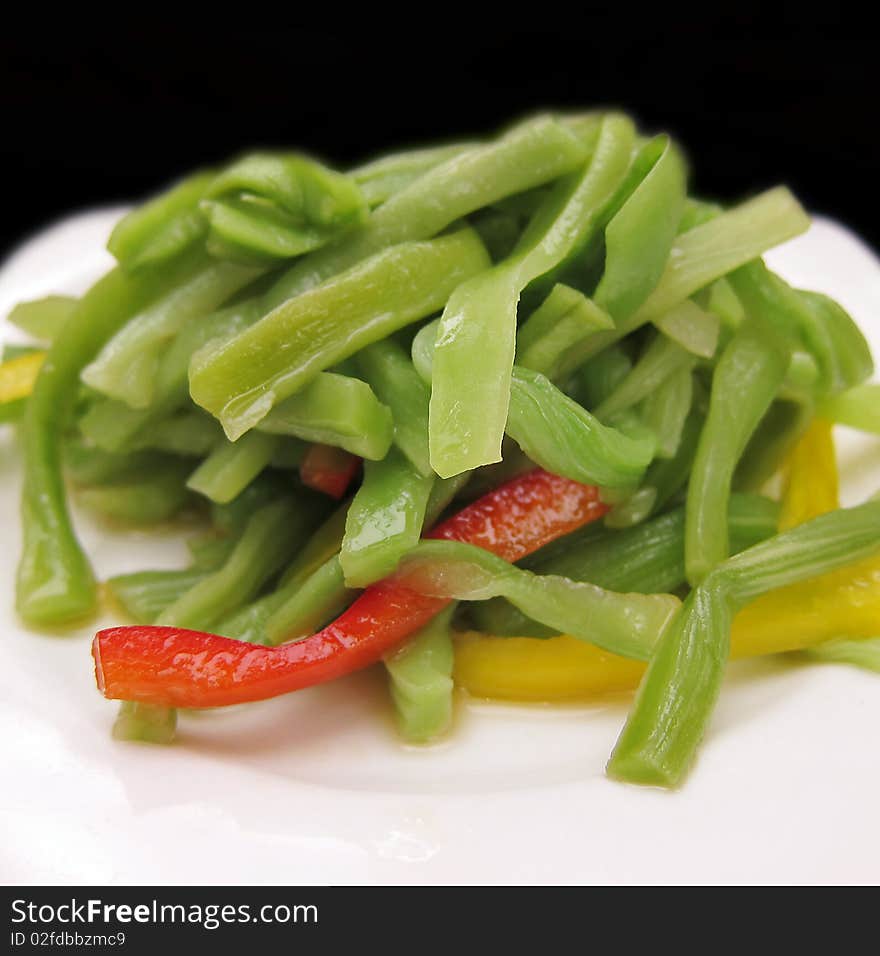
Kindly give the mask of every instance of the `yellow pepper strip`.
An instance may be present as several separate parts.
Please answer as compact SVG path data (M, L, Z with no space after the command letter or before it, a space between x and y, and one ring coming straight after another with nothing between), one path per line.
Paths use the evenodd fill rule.
M831 422L817 417L790 453L786 467L786 481L779 523L780 531L788 529L839 507L837 469Z
M526 701L560 701L592 698L636 688L647 664L609 653L568 635L542 639L523 637L498 637L470 631L456 634L455 652L454 683L476 697Z
M591 698L636 688L646 665L614 655L567 635L549 638L499 637L467 631L457 636L454 682L475 697L532 701L560 701ZM768 593L748 605L735 617L731 637L731 656L736 659L804 649L842 635L869 638L880 632L880 559L873 557L843 570Z
M522 637L498 637L471 631L457 635L454 682L475 697L546 702L587 699L636 688L646 665L617 656L566 635L545 639ZM841 635L870 638L880 632L880 558L875 556L844 569L765 594L744 608L734 619L731 638L731 657L738 658L786 652L810 647ZM838 477L830 423L816 419L790 455L780 526L785 529L838 507Z
M733 623L731 653L734 658L799 650L845 634L850 637L871 637L880 632L880 559L872 557L847 568L765 594L748 605L736 616Z
M20 356L0 364L0 404L6 404L28 396L31 392L38 373L46 355L45 351L39 351Z

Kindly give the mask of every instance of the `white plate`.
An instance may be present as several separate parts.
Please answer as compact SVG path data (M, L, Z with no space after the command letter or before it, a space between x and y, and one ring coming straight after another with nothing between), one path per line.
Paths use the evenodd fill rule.
M723 882L876 882L880 877L880 746L880 682L876 676L840 666L795 666L771 659L732 666L699 761L680 793L631 788L605 780L602 769L626 714L627 701L576 708L460 704L456 733L440 746L411 750L396 742L377 674L370 673L247 708L182 717L179 744L170 748L116 743L108 736L116 705L101 699L94 686L87 631L61 638L27 633L15 618L12 597L18 533L19 456L8 428L0 436L0 523L9 541L0 558L3 666L0 670L0 878L7 882L164 883ZM880 355L880 266L870 250L840 225L819 220L807 235L770 254L769 262L792 281L838 297L868 332ZM0 270L0 315L16 300L53 292L78 291L109 264L101 243L119 210L109 210L71 219L33 240ZM186 555L179 535L110 533L79 514L76 522L98 574L182 564ZM841 435L848 503L880 484L880 441Z

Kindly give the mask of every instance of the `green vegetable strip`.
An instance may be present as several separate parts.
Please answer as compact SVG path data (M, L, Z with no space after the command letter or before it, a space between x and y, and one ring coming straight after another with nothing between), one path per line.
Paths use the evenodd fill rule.
M721 321L715 314L704 310L692 300L686 300L653 321L654 325L667 337L699 358L709 359L713 358L717 349L721 330Z
M305 388L277 405L260 424L260 430L278 435L291 435L307 441L337 446L366 459L379 460L385 457L391 445L394 426L390 409L380 401L367 383L355 378L323 371Z
M833 422L875 434L880 434L880 384L869 384L855 387L828 399L820 405L819 413Z
M355 495L347 515L345 534L339 555L347 587L364 587L392 573L403 555L417 544L421 535L428 499L434 479L423 477L397 450L392 450L382 462L365 462L363 483Z
M385 202L393 195L400 192L432 169L477 148L477 143L461 143L444 146L419 149L388 155L354 169L350 175L360 188L361 194L371 209Z
M689 594L681 611L660 641L638 691L632 710L607 767L608 776L631 783L670 787L675 786L686 771L698 746L718 696L728 650L733 613L721 594L709 586L699 586Z
M615 487L627 488L637 483L654 454L654 440L648 436L630 437L613 428L603 425L580 405L565 395L544 376L529 369L514 364L511 379L510 401L506 431L532 461L552 472L583 482ZM417 334L413 343L414 365L421 376L430 380L433 358L432 337L438 327L432 322Z
M356 355L358 369L380 400L391 409L393 420L393 442L406 456L422 475L432 476L428 448L428 407L430 392L404 350L391 339L374 343Z
M291 482L288 477L267 471L261 474L244 488L242 492L227 503L212 503L210 507L212 527L222 534L237 537L243 532L252 514L264 506L293 491L298 497L305 493L302 487Z
M682 212L685 195L685 165L677 149L667 136L658 136L647 144L633 165L640 174L643 163L649 167L636 187L610 221L605 230L605 269L594 296L597 305L619 321L633 314L657 285L666 265Z
M80 440L71 439L64 446L64 464L66 472L73 482L80 485L96 485L146 474L156 474L175 461L172 457L162 453L144 450L126 454L107 452L102 449L93 447Z
M173 741L176 731L176 710L147 704L125 701L121 705L112 729L113 739L160 744L168 744Z
M552 380L557 377L563 359L569 349L597 331L613 327L613 320L601 309L579 291L561 283L557 283L542 304L517 331L516 356L518 364L542 373Z
M533 280L551 270L584 245L597 226L599 214L612 197L629 165L634 134L631 122L625 117L611 115L605 118L593 158L582 173L562 180L536 214L510 258L456 288L445 308L435 344L429 420L429 439L432 468L443 478L500 460L502 440L508 413L516 330L516 308L522 290Z
M713 576L713 582L722 587L737 609L764 593L813 577L830 572L873 555L880 549L880 501L874 499L860 506L829 512L778 535L727 560Z
M674 372L659 385L652 396L645 399L641 404L640 410L642 420L646 426L657 437L657 447L656 454L658 458L671 459L676 455L693 400L693 376L690 368L684 367Z
M236 613L219 624L217 630L225 636L262 644L270 644L266 631L267 622L284 604L298 594L302 586L328 561L338 555L341 546L349 502L340 507L314 532L282 575L277 589L242 608ZM344 582L339 574L339 601L344 603L345 596Z
M855 639L837 638L809 648L801 653L809 659L820 662L829 662L850 664L860 668L880 673L880 637Z
M430 596L463 600L484 600L502 595L528 616L560 632L569 634L623 656L648 659L659 636L681 605L678 599L670 595L619 594L588 584L553 575L536 575L520 569L476 546L446 541L424 541L403 558L397 576L404 586Z
M215 420L198 410L187 412L181 412L166 419L155 423L148 429L144 430L129 444L133 450L144 449L154 449L185 457L196 457L207 456L219 446L227 443L221 429Z
M53 341L68 318L73 314L78 302L76 298L58 295L50 295L38 300L19 303L8 313L7 320L37 340L47 342Z
M744 322L723 352L713 375L709 412L701 434L688 486L686 542L685 549L688 581L695 585L729 554L726 516L728 499L735 468L751 436L768 409L785 376L789 355L785 345L776 334L753 319Z
M568 384L567 391L572 397L587 409L594 409L610 396L620 383L625 379L632 367L632 360L620 344L613 344L589 360L580 367Z
M837 393L865 381L874 370L869 348L861 332L845 311L826 297L813 293L798 292L769 270L759 260L748 264L732 274L728 279L748 312L764 315L781 327L800 335L805 346L818 363L820 374L820 390L827 394Z
M734 485L739 491L758 491L780 468L786 457L806 430L814 416L813 405L781 398L773 403L750 440L735 472Z
M726 329L735 330L745 317L745 311L728 279L722 277L714 282L702 294L710 314L718 317Z
M302 388L319 372L443 306L454 288L489 264L484 247L469 228L432 241L408 243L383 251L339 276L279 306L254 325L225 344L206 346L194 356L190 373L192 399L219 418L232 441L257 424L278 403Z
M764 592L824 574L880 551L880 501L872 501L857 507L828 513L763 542L723 563L690 595L675 622L663 636L640 687L629 718L608 765L608 774L628 782L674 787L689 768L715 705L728 653L731 621L736 610Z
M549 471L581 482L616 488L629 488L638 483L654 454L654 441L648 438L631 438L619 431L603 425L588 412L553 386L545 377L535 372L514 366L507 431L529 458Z
M281 440L279 436L253 432L244 436L235 443L225 442L214 450L191 475L187 484L189 488L216 502L225 503L235 498L269 464Z
M447 479L440 479L435 477L426 507L424 525L425 530L429 530L439 519L444 511L471 480L470 473Z
M173 464L167 462L160 471L115 481L101 486L82 489L76 499L85 507L110 519L139 524L153 524L171 519L187 502L189 495L186 485L186 478L192 465L185 461L178 461Z
M135 623L150 624L168 607L194 586L206 578L209 572L199 568L179 570L158 570L138 572L112 577L105 583L112 598Z
M107 244L108 250L128 272L165 262L185 249L205 234L206 223L197 205L214 176L213 172L197 172L167 191L129 213L115 227Z
M436 340L440 325L440 319L438 318L424 325L415 335L411 347L411 355L414 368L424 383L430 386L432 381L433 359Z
M237 538L230 536L219 536L211 531L202 536L190 539L187 543L192 559L192 566L193 570L208 571L216 570L224 564L234 548Z
M376 253L396 244L431 238L458 220L503 198L552 181L581 165L588 158L588 147L575 135L551 117L541 116L518 125L495 142L463 153L430 170L375 210L364 228L317 252L288 270L266 296L265 307L270 310Z
M309 539L282 576L281 581L283 587L303 580L314 572L330 558L338 554L341 547L346 525L348 510L352 503L348 500L339 505L326 519Z
M524 562L523 566L534 573L559 575L576 581L587 582L612 591L650 593L675 592L685 584L684 553L685 514L683 506L638 525L618 531L593 526L559 540L556 548L542 550ZM779 508L775 502L759 496L733 494L729 506L731 548L735 554L776 534ZM493 599L474 606L470 611L476 628L487 633L520 636L535 634L536 624L503 599Z
M573 350L568 365L573 369L590 357L641 326L660 317L710 283L756 258L769 249L798 235L809 227L809 218L786 187L777 187L680 234L675 239L663 274L655 289L633 315L620 322L613 332L599 333L577 350Z
M255 602L218 628L223 635L269 645L288 638L291 628L299 635L306 634L311 626L317 627L331 618L334 611L343 609L351 600L353 592L346 587L338 557L342 543L349 504L339 508L311 538L282 576L280 588ZM425 511L424 528L431 527L467 479L466 475L450 479L434 479ZM275 620L271 638L268 632L268 623L277 612L281 612ZM289 603L287 610L280 610Z
M296 502L286 499L265 506L253 514L234 550L222 568L197 583L160 614L156 623L184 628L208 630L225 615L253 599L267 580L283 566L313 525L309 499Z
M16 607L23 619L30 625L53 625L76 619L95 609L95 589L91 569L75 537L67 509L61 471L60 439L71 416L80 372L104 343L126 320L183 279L194 265L186 258L160 276L150 274L128 277L120 270L113 270L86 293L61 329L42 366L26 408L21 438L24 454L22 517L24 540L17 580Z
M207 265L189 280L170 292L158 302L128 321L124 327L109 340L95 359L83 370L82 377L86 384L135 408L146 408L153 398L161 351L175 334L189 321L209 313L260 274L256 269L229 263L216 263Z
M650 395L672 375L684 369L690 370L693 364L693 357L679 345L662 335L657 335L640 357L636 364L610 395L599 406L594 413L604 421L637 404Z
M418 744L430 742L447 731L452 724L454 650L451 627L451 621L455 608L453 604L441 612L402 646L384 658L398 729L405 741Z
M267 262L297 256L316 249L366 219L367 207L358 187L351 179L301 155L254 153L240 159L218 175L210 184L201 203L201 208L209 222L208 249L216 256L247 262Z
M289 639L306 636L313 633L340 613L352 599L356 592L345 587L343 573L338 556L333 556L307 578L286 601L271 614L265 625L266 643L273 645Z
M147 409L135 409L115 398L93 403L80 421L80 428L84 435L100 447L112 451L119 451L131 445L138 435L146 433L154 422L185 406L191 406L189 391L189 366L193 353L208 341L228 338L252 324L259 318L259 301L251 299L189 323L183 328L160 358L152 402Z

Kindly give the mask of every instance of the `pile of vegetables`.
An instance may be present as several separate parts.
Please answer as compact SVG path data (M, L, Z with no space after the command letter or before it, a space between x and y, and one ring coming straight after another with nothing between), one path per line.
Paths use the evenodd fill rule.
M97 611L100 591L71 523L67 497L119 524L198 520L189 568L118 575L103 590L123 625L99 631L92 645L98 686L106 697L123 701L113 733L125 739L169 741L179 708L215 707L270 698L383 662L401 733L410 742L430 741L451 727L455 684L478 696L547 701L639 688L607 770L620 780L674 787L688 770L711 716L729 656L809 649L813 656L877 666L880 652L880 500L839 509L831 422L880 433L871 356L861 331L841 307L823 295L793 288L763 265L762 253L806 230L809 218L786 188L775 188L728 209L688 196L684 155L667 135L645 136L625 114L535 116L488 140L396 153L343 174L299 153L255 153L189 177L120 220L107 245L119 264L79 299L58 296L19 305L8 318L33 337L34 346L7 348L0 369L0 422L17 422L24 456L23 547L17 581L17 612L35 629L81 622ZM763 493L778 474L784 478L781 502Z

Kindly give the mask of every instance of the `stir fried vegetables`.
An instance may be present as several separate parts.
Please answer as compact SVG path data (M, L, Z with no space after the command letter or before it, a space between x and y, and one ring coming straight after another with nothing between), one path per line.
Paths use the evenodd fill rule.
M97 582L71 522L67 487L79 505L125 525L198 520L190 567L114 575L105 586L113 611L129 621L100 630L92 643L98 688L122 705L112 733L119 739L170 742L179 708L225 707L289 693L374 665L384 666L399 729L409 742L429 743L453 725L455 686L475 696L547 702L639 688L608 768L612 778L671 787L683 780L709 723L729 657L786 652L877 669L880 628L880 501L839 509L832 424L880 432L871 355L857 324L835 301L789 285L762 262L762 253L806 230L810 221L790 191L780 186L726 209L688 196L684 154L668 135L646 136L621 112L533 116L491 139L395 153L344 172L297 152L257 152L191 175L120 220L107 245L119 264L79 299L58 295L19 305L9 317L35 344L7 351L0 366L0 422L18 424L24 456L23 545L16 590L17 612L33 628L82 622L97 610Z

